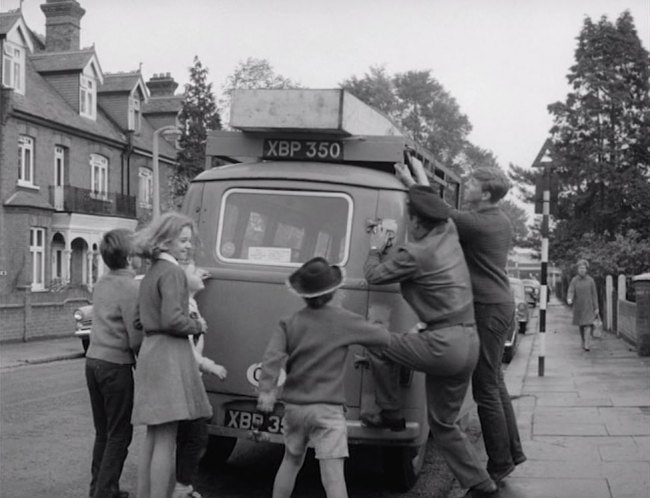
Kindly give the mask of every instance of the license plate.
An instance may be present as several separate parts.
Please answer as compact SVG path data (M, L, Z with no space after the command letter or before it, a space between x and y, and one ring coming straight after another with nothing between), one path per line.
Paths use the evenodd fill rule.
M283 432L282 421L282 416L274 414L265 414L258 412L253 412L230 409L226 409L225 414L225 427L230 428L246 430L251 430L256 429L265 432L279 434Z
M343 143L339 141L307 140L286 139L265 139L263 146L263 158L288 159L317 160L330 161L343 160Z

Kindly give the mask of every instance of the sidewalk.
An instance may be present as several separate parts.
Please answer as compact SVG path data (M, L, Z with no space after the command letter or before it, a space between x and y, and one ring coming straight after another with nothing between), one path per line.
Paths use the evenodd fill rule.
M545 375L538 377L538 358L540 343L537 324L522 339L516 357L506 371L506 381L516 409L520 431L528 461L521 465L505 480L498 498L650 498L650 358L640 358L631 346L614 335L604 331L603 339L593 339L590 353L582 350L577 327L571 325L571 311L560 303L551 303L547 316Z
M83 357L83 349L80 339L73 336L53 339L36 340L25 342L13 342L0 344L0 369L12 368L32 364L45 363L67 359L79 358Z

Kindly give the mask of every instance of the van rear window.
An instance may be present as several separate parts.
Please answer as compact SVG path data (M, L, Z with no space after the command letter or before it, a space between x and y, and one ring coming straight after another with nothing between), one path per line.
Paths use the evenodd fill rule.
M217 241L217 254L220 260L265 265L298 266L316 256L324 257L333 264L344 265L348 257L352 215L352 200L348 195L328 192L305 192L257 189L232 189L223 194Z

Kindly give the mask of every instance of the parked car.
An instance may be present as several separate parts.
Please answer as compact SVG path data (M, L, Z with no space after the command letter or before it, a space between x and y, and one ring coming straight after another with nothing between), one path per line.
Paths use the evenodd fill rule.
M525 291L526 299L527 304L531 307L537 306L540 296L540 284L537 280L531 279L522 279Z
M526 333L527 328L530 315L526 298L525 286L522 280L515 278L510 278L510 285L515 304L515 320L518 324L518 332L524 334Z
M519 279L514 278L510 278L510 286L513 296L515 304L514 316L511 328L506 339L502 361L505 363L510 363L516 351L518 344L518 333L525 333L527 328L529 313L523 282Z
M73 334L81 339L84 354L87 351L89 344L92 325L92 313L93 305L86 305L75 310L73 314L76 324L76 328Z

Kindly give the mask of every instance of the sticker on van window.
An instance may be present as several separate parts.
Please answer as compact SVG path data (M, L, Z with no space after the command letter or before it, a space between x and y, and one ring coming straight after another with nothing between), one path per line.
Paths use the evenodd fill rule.
M259 379L261 375L261 363L254 363L248 367L246 375L249 383L256 387L260 386L259 385ZM286 379L286 371L283 369L281 369L277 384L278 386L282 386Z
M265 247L248 247L248 260L259 262L272 263L287 263L291 262L291 248Z

